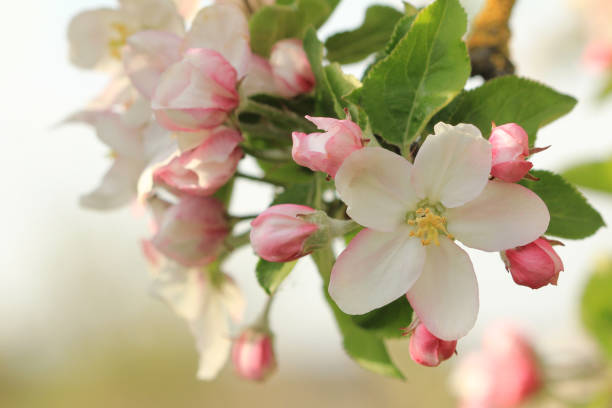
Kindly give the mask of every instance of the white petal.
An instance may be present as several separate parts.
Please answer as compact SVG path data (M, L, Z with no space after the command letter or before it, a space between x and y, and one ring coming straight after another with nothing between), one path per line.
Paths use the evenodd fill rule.
M419 279L408 292L407 297L415 312L421 321L433 335L444 340L454 340L466 335L475 323L479 306L477 281L469 255L448 238L440 238L440 246L428 245L423 271Z
M97 210L111 210L128 204L136 195L136 188L137 180L143 165L139 162L134 162L127 159L117 159L104 176L99 186L93 191L85 195L80 198L80 204L84 207Z
M135 88L145 97L150 100L153 96L162 74L167 68L181 59L181 50L183 39L177 35L161 31L155 31L150 30L140 32L128 38L128 44L123 53L123 64L126 72Z
M72 123L79 122L89 124L96 130L96 134L99 139L108 146L116 153L122 156L136 158L142 157L142 146L140 138L139 129L132 127L125 123L121 115L108 111L82 111L74 114L65 120L66 123Z
M329 294L341 310L349 314L362 314L386 305L406 293L418 278L422 270L425 257L425 251L419 240L409 237L410 231L408 227L403 227L394 232L388 233L365 229L358 234L340 255L332 270L329 288Z
M231 346L231 322L241 317L244 307L244 300L238 289L230 278L226 277L220 287L213 285L207 278L204 271L196 269L188 269L168 260L164 266L155 277L153 289L180 317L186 320L195 339L199 357L198 378L204 380L213 379L223 367L229 354Z
M381 231L392 231L405 222L406 213L416 207L417 199L410 184L410 174L413 166L404 158L383 148L375 147L368 147L353 152L343 163L336 174L335 181L337 190L342 200L347 204L349 216L361 225Z
M499 251L512 248L530 243L545 233L550 220L550 215L545 203L532 191L520 185L498 181L489 181L482 193L474 200L460 207L447 210L448 231L464 244L470 247L487 251Z
M107 9L97 9L82 12L73 18L70 23L68 29L68 37L70 44L70 59L72 63L81 68L90 69L96 68L107 69L114 65L118 65L119 60L111 55L111 48L109 44L121 40L119 31L113 27L122 27L127 26L128 22L125 14L117 10Z
M238 78L242 78L248 70L251 55L249 43L250 36L247 19L242 11L237 6L226 3L218 3L202 9L193 20L192 26L186 36L185 48L204 48L216 51L225 57L237 71Z
M241 316L244 309L244 300L238 289L228 277L221 287L215 290L203 307L202 314L188 324L196 341L196 345L199 355L199 364L197 376L199 380L209 380L214 379L225 364L230 352L232 343L231 332L231 322L236 320L235 318Z
M180 35L184 35L184 22L182 17L179 13L176 6L172 0L120 0L121 10L128 15L128 18L139 26L139 30L145 30L149 29L165 31Z
M421 147L415 160L412 175L413 186L419 198L427 198L432 202L440 202L447 207L455 207L463 204L475 198L482 190L487 182L491 167L491 147L488 141L483 138L477 128L471 125L462 124L455 126L439 123L435 128L436 135L429 135Z

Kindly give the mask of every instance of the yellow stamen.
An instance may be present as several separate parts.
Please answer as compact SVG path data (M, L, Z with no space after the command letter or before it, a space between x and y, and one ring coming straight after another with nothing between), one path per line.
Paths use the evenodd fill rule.
M420 208L415 211L416 216L412 219L407 220L408 224L416 227L416 230L410 231L410 236L414 236L421 239L421 243L425 246L433 243L438 246L440 245L439 238L440 231L451 240L455 238L446 230L446 217L440 216L435 214L428 208Z
M108 44L110 49L110 53L113 57L117 59L121 59L121 51L122 47L126 45L127 40L130 35L128 28L124 24L118 23L111 24L111 28L115 30L117 34L117 37L110 40Z

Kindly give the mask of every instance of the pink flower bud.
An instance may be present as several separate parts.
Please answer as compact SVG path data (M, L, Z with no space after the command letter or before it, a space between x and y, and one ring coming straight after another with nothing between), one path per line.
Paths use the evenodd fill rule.
M271 336L267 333L251 329L246 329L234 343L232 351L232 362L237 374L244 378L255 381L263 381L276 370L276 363Z
M153 96L152 105L156 118L160 124L170 130L183 131L194 131L216 127L226 120L228 112L232 110L238 105L239 97L236 90L237 78L236 70L232 66L222 55L215 51L207 49L198 48L188 50L181 61L169 67L161 76L160 81Z
M314 88L315 84L315 78L301 41L296 39L285 39L276 43L272 49L270 57L270 61L280 95L290 98L302 93L308 92Z
M261 258L271 262L288 262L299 258L308 254L305 244L307 239L319 229L318 225L296 217L302 214L313 214L315 210L306 206L290 204L279 204L267 209L251 222L251 228L250 238L253 249Z
M522 127L514 123L510 123L500 126L494 127L489 140L492 146L492 161L491 176L507 182L516 182L522 179L529 171L534 164L524 160L529 154L528 136Z
M423 324L419 324L410 338L409 349L410 355L413 360L419 364L429 367L436 367L442 362L450 358L455 352L457 341L445 341L438 338L431 334Z
M224 241L230 230L222 203L216 199L211 197L185 196L177 204L170 207L161 218L159 230L153 238L152 242L156 249L164 255L177 261L186 266L196 266L205 265L213 261L222 249Z
M340 120L331 118L306 116L307 119L315 124L318 128L327 131L323 133L315 133L307 134L299 132L292 132L293 142L292 156L295 162L314 171L322 171L327 173L333 178L343 162L352 152L363 147L362 134L360 127L350 120Z
M183 193L197 195L211 195L227 182L233 175L239 162L243 155L242 151L238 145L242 140L240 133L233 129L222 127L211 132L198 147L187 151L176 157L167 164L155 170L154 175L155 182L166 186L170 190L176 193Z
M506 267L512 275L513 279L517 284L536 289L549 284L556 285L560 272L564 270L563 262L550 244L545 238L540 238L527 245L504 251L502 256L506 263Z

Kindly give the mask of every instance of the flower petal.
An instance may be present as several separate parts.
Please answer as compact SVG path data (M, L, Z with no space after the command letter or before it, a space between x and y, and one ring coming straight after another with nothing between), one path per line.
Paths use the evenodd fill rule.
M250 37L247 19L239 7L228 3L218 3L202 9L196 16L189 31L186 36L186 48L205 48L219 52L237 70L238 78L242 78L248 71L251 54L249 43Z
M199 357L198 379L209 380L215 377L224 365L230 353L231 341L230 324L240 319L245 305L244 300L239 290L230 278L226 276L219 287L212 284L200 270L185 268L171 261L167 261L154 278L153 289L154 293L167 303L180 317L186 320L195 339Z
M441 237L439 246L433 245L427 246L425 261L421 276L408 292L407 297L416 314L429 331L435 336L443 340L455 340L466 335L475 323L479 308L478 287L472 264L467 253L449 239Z
M460 207L447 210L448 231L464 244L470 247L487 251L501 251L530 243L545 233L550 220L550 215L545 203L532 191L520 185L496 181L489 181L482 193L474 200Z
M170 33L159 31L142 31L128 38L128 45L123 53L123 62L125 70L135 88L147 99L151 99L160 80L161 75L167 68L181 59L182 38L176 35Z
M413 166L404 158L383 148L375 147L368 147L353 152L346 158L336 174L335 180L337 190L341 198L348 206L347 214L361 225L381 231L393 231L400 225L404 223L406 213L416 206L417 198L410 184L410 174Z
M111 167L104 176L99 186L93 191L80 197L80 205L89 209L102 210L109 210L121 207L129 203L136 195L136 186L143 164L132 160L120 159L116 159Z
M332 270L329 287L329 294L343 312L350 314L363 314L388 304L406 293L418 278L421 273L425 257L425 251L419 240L409 237L410 230L407 226L396 231L388 233L366 229L360 232L340 255Z
M412 180L415 191L419 198L426 198L433 202L440 202L447 207L457 207L475 198L483 189L487 182L491 166L491 145L483 138L476 126L463 124L452 126L440 122L435 127L435 135L429 135L421 147L414 162L414 169L412 173Z

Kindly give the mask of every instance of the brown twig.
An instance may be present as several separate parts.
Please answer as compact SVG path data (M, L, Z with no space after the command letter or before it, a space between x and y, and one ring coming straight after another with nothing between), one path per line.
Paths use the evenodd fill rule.
M469 52L472 63L472 76L480 75L486 80L499 76L514 73L514 66L510 59L508 44L511 36L508 22L516 0L486 0L485 5L476 18L473 24L472 30L467 42Z

